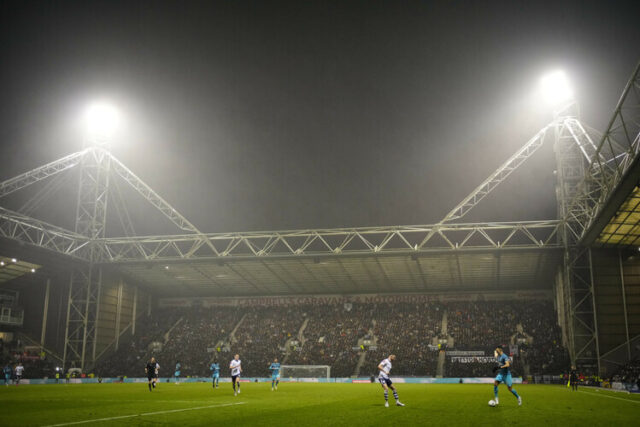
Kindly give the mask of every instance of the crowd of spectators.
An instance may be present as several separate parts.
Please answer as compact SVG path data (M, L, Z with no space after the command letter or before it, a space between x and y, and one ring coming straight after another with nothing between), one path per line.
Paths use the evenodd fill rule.
M454 338L454 348L460 350L483 350L486 356L492 356L496 345L503 345L507 354L511 345L518 348L512 355L512 372L517 375L524 375L524 364L528 365L530 375L545 374L560 374L565 371L569 363L568 353L562 345L561 330L551 301L542 300L538 301L483 301L451 303L448 307L448 334ZM488 376L494 363L486 361L467 363L454 362L447 356L445 368L446 375L451 377ZM518 331L518 325L522 325L522 331Z
M375 308L374 304L354 303L338 304L312 306L306 306L304 313L309 320L303 334L305 341L302 346L292 351L287 361L288 364L297 365L331 365L331 375L335 377L347 377L354 374L359 358L358 340L366 336L372 328L372 320Z
M361 375L377 374L378 363L392 353L396 355L396 359L393 365L393 375L414 376L436 376L438 349L432 345L433 339L440 334L444 306L438 303L405 303L403 304L386 304L376 305L373 309L373 317L375 321L374 334L376 338L376 350L367 352L366 361L360 371Z
M457 302L448 304L447 329L448 334L454 338L455 348L483 348L488 345L508 343L510 338L516 331L518 306L525 304L500 301L478 301L474 302Z
M523 365L528 363L531 375L562 373L568 364L567 354L561 344L561 336L551 301L510 302L506 301L476 301L472 302L434 303L333 303L312 305L164 308L157 310L152 317L139 320L135 339L123 343L117 352L99 364L97 373L102 376L140 376L145 362L153 354L162 366L162 376L171 376L176 360L182 364L182 376L207 376L210 361L218 357L223 369L236 352L240 354L245 376L268 376L268 364L276 357L288 365L330 365L332 377L353 376L362 353L366 353L365 362L358 373L362 376L376 374L378 362L393 352L397 357L393 369L393 375L414 376L435 376L440 349L436 337L453 336L453 350L483 350L486 356L491 356L496 345L517 346L519 350L513 356L513 370L516 375L523 375ZM466 377L491 375L492 361L483 360L472 363L452 362L450 357L445 357L445 376ZM440 329L445 310L448 318L447 335ZM306 320L306 325L300 337L299 331ZM162 346L152 346L152 342L161 342ZM237 324L237 329L231 337L231 332Z
M523 327L523 332L534 338L532 343L523 343L519 345L521 355L529 366L531 375L546 374L561 374L570 363L568 353L562 344L561 327L558 325L553 303L549 301L533 301L519 307L519 320Z
M241 354L243 375L250 376L265 376L269 374L268 367L275 357L282 361L286 353L285 343L290 339L296 337L304 319L303 315L304 311L304 306L289 306L276 308L259 306L243 308L242 311L247 314L235 334L231 346L231 354Z
M209 361L222 351L218 343L228 337L234 327L242 317L244 312L235 307L195 307L180 310L180 321L170 332L167 340L159 351L150 352L161 363L162 376L172 376L177 362L181 364L181 376L209 376Z
M152 342L163 342L165 333L174 325L184 312L183 308L166 308L156 312L149 316L141 316L136 323L136 330L135 337L127 333L122 335L119 345L118 350L99 362L96 368L96 374L103 377L119 377L123 376L134 377L144 376L144 366L146 361L150 356Z
M620 382L630 384L634 384L640 387L640 359L637 358L620 367L618 371L611 377L611 382Z

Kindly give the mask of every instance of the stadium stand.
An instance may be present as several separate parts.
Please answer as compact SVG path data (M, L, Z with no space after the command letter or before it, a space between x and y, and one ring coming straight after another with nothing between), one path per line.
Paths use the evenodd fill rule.
M366 336L372 327L372 311L374 307L370 304L352 303L345 305L341 304L313 306L307 306L305 313L309 320L303 334L303 344L291 353L286 364L299 365L331 365L331 375L335 377L353 376L359 356L358 341Z
M611 377L611 381L621 382L626 383L639 385L637 386L640 387L640 359L636 359L629 362L623 366Z
M448 307L448 333L453 339L455 350L483 350L486 355L492 355L496 345L503 345L507 351L518 348L512 355L515 375L561 374L569 364L568 353L561 343L561 333L551 301L477 301L473 302L452 303ZM447 357L446 376L459 377L491 376L492 362L455 363Z
M117 377L121 376L138 377L144 375L144 366L145 362L150 356L152 343L157 342L162 342L166 333L180 318L182 313L179 309L173 308L156 311L152 316L141 318L136 328L136 334L134 338L127 334L128 339L124 339L120 344L118 350L112 353L99 363L96 368L96 374L103 377Z
M288 306L275 309L271 307L254 307L243 309L247 314L242 321L231 342L230 349L231 354L241 354L243 376L266 376L267 368L275 356L282 360L285 354L285 345L288 340L296 336L303 322L303 307ZM229 371L225 369L228 361L232 358L226 355L223 359L223 375Z
M219 358L226 376L226 363L236 352L242 356L244 376L266 376L268 363L275 357L289 365L330 365L333 377L366 376L377 374L377 363L392 352L398 356L392 372L399 376L436 376L439 353L446 350L480 351L489 358L499 343L513 350L515 375L558 374L565 372L569 363L567 353L561 343L561 336L551 301L479 301L471 302L429 303L349 303L311 305L171 308L159 308L152 317L142 322L137 337L99 365L98 371L101 376L139 376L145 360L154 354L163 368L162 376L171 376L176 360L181 362L183 376L209 376L209 361ZM491 376L492 360L464 363L454 362L447 356L442 374L451 377ZM438 345L443 339L452 343L447 347ZM446 312L446 334L441 325Z
M180 309L180 322L172 329L160 350L152 353L157 360L163 360L163 376L173 376L175 362L179 361L182 367L181 374L187 376L205 376L209 374L209 360L214 357L220 342L226 340L232 329L239 321L243 314L236 307L214 307L210 308L197 307L186 309Z
M393 368L394 375L411 376L435 376L438 356L438 349L433 347L433 338L440 334L441 325L444 306L438 303L426 303L414 304L406 303L404 304L383 304L375 306L373 310L375 346L377 350L368 352L367 361L360 373L366 375L377 374L378 363L392 353L396 354L397 358Z

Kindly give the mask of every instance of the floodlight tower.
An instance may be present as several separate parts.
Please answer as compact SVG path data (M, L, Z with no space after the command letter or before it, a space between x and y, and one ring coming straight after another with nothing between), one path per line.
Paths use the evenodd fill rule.
M98 258L93 240L105 237L105 233L111 159L108 150L109 142L118 121L118 113L114 106L102 102L90 105L84 116L85 127L84 148L88 149L80 164L80 176L76 211L75 232L87 237L92 241L87 249L89 262L86 266L74 268L71 274L69 292L63 361L64 368L73 367L84 369L88 362L94 362L96 354L98 311L102 280L102 272L100 268L95 268L94 263Z
M107 152L110 139L117 123L117 111L111 105L103 103L91 104L85 115L86 126L86 133L84 141L84 148L90 148L89 155L85 156L80 164L81 168L80 186L78 196L75 231L92 239L101 238L105 236L105 229L110 167L110 157Z
M556 278L556 295L558 303L559 320L563 326L563 340L569 351L572 365L579 365L599 369L599 352L593 281L591 253L589 249L580 247L577 235L571 227L571 219L581 207L575 205L574 200L584 189L580 187L584 181L589 163L598 155L597 146L579 119L579 109L566 74L561 71L554 71L541 78L541 90L548 105L553 108L554 148L556 156L556 171L557 185L556 190L558 218L564 220L559 236L564 249L562 266Z
M576 193L578 184L584 176L584 157L589 157L586 151L582 152L574 136L581 134L586 134L578 120L578 107L565 73L561 71L554 71L542 77L540 84L541 91L545 102L553 109L554 147L556 155L557 169L557 188L556 193L558 204L558 218L565 218L567 213L568 205Z

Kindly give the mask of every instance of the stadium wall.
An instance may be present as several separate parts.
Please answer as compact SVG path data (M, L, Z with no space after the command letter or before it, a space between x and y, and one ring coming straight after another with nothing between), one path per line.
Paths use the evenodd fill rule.
M49 300L47 313L45 334L44 347L62 355L66 317L66 306L68 299L68 275L57 273L45 274L40 274L33 276L27 275L2 285L3 288L12 289L19 292L18 304L24 308L24 322L21 328L16 328L15 332L24 334L36 343L40 343L42 333L47 280L49 280ZM29 345L35 344L32 342L24 342Z
M24 322L22 326L10 329L17 334L23 334L22 341L27 345L40 344L43 328L45 328L44 348L61 357L63 353L66 324L66 317L69 294L69 272L53 272L44 271L34 276L26 276L2 285L3 288L19 291L18 303L24 308ZM104 275L98 310L96 356L115 346L119 339L132 334L134 310L138 321L146 313L151 302L149 293L116 275ZM49 280L49 297L46 321L43 323L47 282Z
M108 349L116 350L121 340L133 334L134 330L133 324L134 316L137 322L147 311L150 297L148 293L136 286L129 283L117 275L106 275L103 279L98 310L97 335L96 354L99 355Z
M594 249L592 253L595 306L598 331L599 351L601 358L601 375L607 375L617 370L618 366L635 357L640 353L636 342L640 335L640 257L634 254L630 256L618 250L606 249Z

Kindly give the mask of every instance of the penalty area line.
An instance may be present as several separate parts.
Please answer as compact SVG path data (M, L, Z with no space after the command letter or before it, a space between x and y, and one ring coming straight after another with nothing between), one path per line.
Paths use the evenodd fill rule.
M580 393L582 393L594 396L603 397L619 400L620 400L633 403L640 403L640 400L629 399L619 398L621 397L610 396L606 394L599 394L590 392L582 391L579 390Z
M97 422L109 421L130 418L163 414L182 412L205 409L223 407L245 404L247 402L238 402L234 403L222 404L185 408L172 410L168 410L144 413L111 417L109 417L94 419L79 421L47 425L43 427L56 427L63 426L76 425Z

